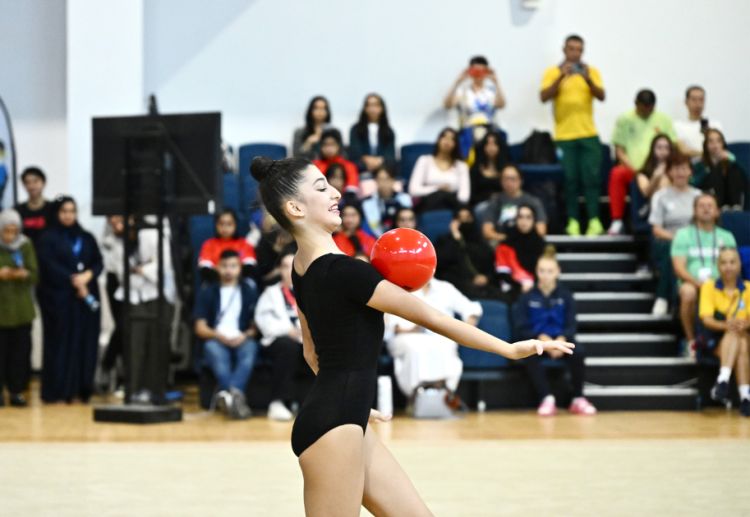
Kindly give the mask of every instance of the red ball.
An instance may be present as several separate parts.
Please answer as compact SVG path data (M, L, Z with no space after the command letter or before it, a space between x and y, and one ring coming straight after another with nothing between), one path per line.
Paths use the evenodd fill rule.
M434 247L430 240L423 234L416 230L405 228L398 228L389 231L380 236L373 246L370 257L372 265L388 280L408 291L412 292L420 289L426 285L435 273L437 260Z

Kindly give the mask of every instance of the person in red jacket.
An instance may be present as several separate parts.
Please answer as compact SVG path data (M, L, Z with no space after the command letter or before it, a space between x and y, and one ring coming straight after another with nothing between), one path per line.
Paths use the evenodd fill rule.
M341 207L341 214L342 224L340 230L333 234L333 238L340 250L349 256L353 257L358 254L369 256L376 239L362 228L363 215L360 207L355 204L346 204Z
M333 164L340 164L343 168L346 174L346 178L345 189L348 191L359 192L359 173L356 165L342 156L343 144L341 133L336 128L330 128L323 131L321 138L321 146L320 159L313 160L313 164L318 167L323 174L327 175L328 168Z
M201 278L204 282L211 282L218 281L217 268L221 254L228 249L234 250L239 254L242 266L242 276L251 278L255 276L257 261L255 249L245 238L237 234L238 221L235 212L230 209L224 209L216 216L216 236L205 241L201 247L198 262Z
M522 293L528 292L533 288L535 280L534 274L537 261L544 251L545 241L543 237L538 234L535 227L536 221L536 214L531 205L522 204L518 207L515 224L508 232L507 239L496 247L495 260L496 272L501 275L509 275L513 281L520 285Z

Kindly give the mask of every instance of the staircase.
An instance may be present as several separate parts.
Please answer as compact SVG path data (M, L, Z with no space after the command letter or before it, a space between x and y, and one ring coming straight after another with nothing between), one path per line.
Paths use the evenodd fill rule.
M548 236L547 241L556 247L562 271L560 281L573 292L576 301L578 330L576 341L586 352L586 382L583 393L600 409L637 410L650 409L673 410L696 409L698 398L696 365L690 359L679 357L675 323L669 315L661 317L651 315L654 281L652 273L638 269L638 257L648 243L636 240L631 236L604 236L596 238L557 236Z

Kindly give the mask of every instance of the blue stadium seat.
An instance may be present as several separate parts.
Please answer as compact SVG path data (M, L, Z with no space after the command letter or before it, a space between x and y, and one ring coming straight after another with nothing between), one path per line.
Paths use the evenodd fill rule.
M746 178L746 189L745 204L744 208L746 211L750 211L750 142L734 142L727 145L729 150L735 157L736 162L744 171Z
M230 208L236 212L239 212L240 208L240 184L238 175L231 173L227 173L223 175L223 206L226 208Z
M253 143L251 144L245 144L239 147L238 173L240 182L239 197L240 215L246 220L251 220L251 206L256 205L257 189L257 183L250 174L250 166L252 159L258 156L265 156L275 160L287 157L287 150L284 145L269 143Z
M721 223L722 227L731 232L735 237L738 246L750 246L750 212L728 211L721 214Z
M519 164L518 166L523 176L524 184L531 183L537 181L544 181L549 180L561 183L564 181L564 172L560 164Z
M523 149L523 143L513 144L509 145L509 151L510 159L512 163L520 163L522 157Z
M509 320L509 313L507 305L501 302L494 300L479 300L483 310L483 314L477 327L494 336L507 341L511 340L511 326ZM459 355L464 364L464 368L473 369L486 369L502 367L508 365L508 360L503 356L461 346L459 349Z
M418 223L418 229L423 233L434 243L441 236L449 232L449 226L453 216L452 210L435 210L431 211L425 212L419 216Z
M630 208L630 213L632 229L634 234L651 234L651 225L646 218L641 217L639 211L646 206L648 202L643 196L638 187L636 181L632 181L629 186Z
M408 183L418 158L423 155L432 153L434 147L434 143L422 142L408 144L401 146L400 165L399 169L405 191L408 187Z

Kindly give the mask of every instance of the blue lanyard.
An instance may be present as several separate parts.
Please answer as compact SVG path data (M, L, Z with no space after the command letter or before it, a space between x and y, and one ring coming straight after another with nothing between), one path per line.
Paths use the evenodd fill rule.
M72 245L72 251L76 258L79 258L82 250L82 239L79 235L75 240Z

